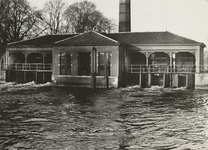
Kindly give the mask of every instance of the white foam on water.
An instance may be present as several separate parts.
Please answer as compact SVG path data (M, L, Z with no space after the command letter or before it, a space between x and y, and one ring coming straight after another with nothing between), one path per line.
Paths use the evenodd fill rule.
M49 82L42 84L37 84L33 81L31 82L20 84L15 83L17 82L7 82L0 84L0 91L9 91L20 90L35 89L33 88L45 87L53 85Z

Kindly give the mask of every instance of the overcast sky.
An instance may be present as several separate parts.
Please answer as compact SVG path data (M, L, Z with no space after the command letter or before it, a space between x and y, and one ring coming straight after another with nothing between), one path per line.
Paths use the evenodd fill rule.
M208 46L208 0L131 0L131 19L132 25L131 23L132 32L145 32L164 31L168 31L181 36L198 41L198 42L202 42ZM87 0L96 4L98 10L100 10L106 17L114 19L118 22L119 8L119 0ZM43 7L44 3L49 0L29 0L31 4L40 8ZM63 0L70 5L81 0Z

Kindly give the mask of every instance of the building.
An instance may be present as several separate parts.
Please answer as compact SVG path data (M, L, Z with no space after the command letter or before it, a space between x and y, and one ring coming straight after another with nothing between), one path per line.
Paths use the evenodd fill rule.
M120 0L119 25L119 33L103 33L103 34L92 31L87 33L77 34L51 35L43 36L28 40L8 44L6 48L6 63L5 67L6 71L6 81L26 82L33 81L37 83L50 82L51 80L54 86L63 85L71 86L116 87L131 85L138 85L145 87L155 85L166 87L174 87L185 86L189 88L194 88L196 80L196 74L202 73L203 69L203 50L205 46L204 44L193 40L176 35L170 32L130 32L130 0Z

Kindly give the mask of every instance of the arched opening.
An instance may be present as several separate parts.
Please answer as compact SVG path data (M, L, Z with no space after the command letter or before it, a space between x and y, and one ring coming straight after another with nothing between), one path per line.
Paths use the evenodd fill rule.
M150 71L152 74L150 76L152 83L150 84L155 85L161 86L164 85L163 81L164 83L163 77L164 79L164 73L168 71L170 63L170 60L169 55L163 52L154 52L156 53L152 53L149 57L148 62L149 60L149 65Z
M25 62L25 55L21 53L10 53L9 59L9 63L7 67L8 70L6 72L6 81L9 82L19 82L19 80L23 80L24 76L22 73L17 72L17 70L21 70L23 69L23 65Z
M127 73L126 79L127 85L141 85L141 73L144 69L145 71L146 65L146 57L143 53L136 51L131 51L127 53L126 61Z
M196 82L194 80L195 78L193 74L192 76L194 77L192 78L187 79L187 77L186 73L190 73L195 72L195 55L191 53L187 52L178 52L180 53L176 53L174 62L174 66L175 72L179 73L178 76L178 85L179 87L183 87L187 85L189 84L187 83L192 83Z
M20 53L14 53L10 55L9 60L10 64L19 63L25 63L25 58L24 54Z
M27 59L27 63L43 63L43 56L41 54L37 53L32 53L28 55Z
M158 66L168 66L170 62L170 60L169 55L163 52L154 52L156 53L152 53L149 57L149 65Z
M179 72L184 71L184 69L193 68L195 65L195 58L194 54L187 52L179 52L178 54L177 52L175 58L174 63L175 65L173 66L176 66L176 69L177 67Z

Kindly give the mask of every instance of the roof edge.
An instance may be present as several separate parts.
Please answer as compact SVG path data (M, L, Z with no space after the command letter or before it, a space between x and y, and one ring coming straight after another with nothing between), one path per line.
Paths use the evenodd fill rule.
M90 31L93 32L107 39L119 44L120 42L117 41L102 34L94 31Z
M32 48L41 48L44 47L42 48L50 47L50 48L54 46L50 45L7 45L6 48L29 48L27 47Z
M34 37L30 39L27 39L19 41L12 42L7 44L7 46L14 45L20 43L26 42L38 39L43 37L47 37L48 35L48 37L57 36L68 35L72 35L76 36L76 34L69 34L65 33L67 34L51 34L45 35Z
M177 34L167 31L166 32L180 37L181 37L185 39L193 41L197 43L201 43L197 41L183 36Z
M67 38L63 39L59 41L54 42L54 44L53 45L63 42L67 40L72 39L84 34L85 33L78 33L77 35Z
M29 39L18 41L13 42L6 44L9 46L10 45L14 45L15 44L24 42L29 41L43 37L50 36L48 35L42 35L44 36L40 36Z
M115 43L120 44L119 42L113 39L101 34L101 33L96 32L92 30L93 31L90 31L85 33L81 33L72 37L67 38L59 41L54 42L54 45L58 44L65 41L75 38L76 38L84 34L92 32L100 36L102 36L102 37L107 39Z
M205 47L207 46L203 43L197 42L199 43L193 43L179 44L181 43L177 44L174 43L170 44L130 44L132 45L136 45L141 46L139 45L144 46L194 46L192 45L197 46L201 46Z

